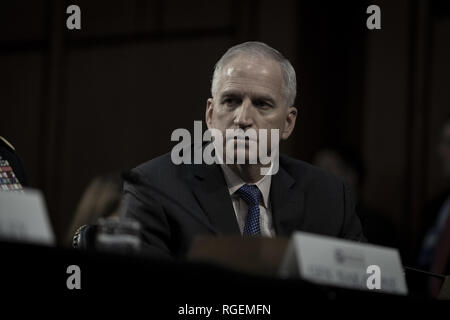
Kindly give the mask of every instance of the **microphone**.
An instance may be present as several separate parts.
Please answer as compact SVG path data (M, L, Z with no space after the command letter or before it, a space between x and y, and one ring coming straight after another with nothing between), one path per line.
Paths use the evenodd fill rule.
M419 269L407 266L404 266L404 271L410 271L421 274L431 277L438 278L443 280L445 279L445 275L435 273L427 271L426 271Z

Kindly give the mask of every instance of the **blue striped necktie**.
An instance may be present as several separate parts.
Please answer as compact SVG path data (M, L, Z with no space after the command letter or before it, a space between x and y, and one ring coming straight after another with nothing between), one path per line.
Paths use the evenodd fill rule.
M245 236L255 236L260 235L260 218L259 201L261 197L261 193L257 186L253 185L249 185L245 184L237 192L240 197L247 203L248 207L248 212L245 223L243 234Z

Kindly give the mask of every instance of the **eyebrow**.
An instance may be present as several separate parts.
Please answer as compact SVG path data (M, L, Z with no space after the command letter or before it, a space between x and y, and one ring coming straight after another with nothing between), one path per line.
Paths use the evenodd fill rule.
M241 97L242 95L239 91L231 90L230 91L226 91L221 94L220 97L221 99L227 97Z

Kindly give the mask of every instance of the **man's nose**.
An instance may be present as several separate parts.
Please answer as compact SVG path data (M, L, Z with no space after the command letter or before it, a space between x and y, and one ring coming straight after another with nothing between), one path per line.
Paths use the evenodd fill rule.
M252 126L253 124L253 115L254 109L251 102L247 99L245 99L239 108L237 108L234 121L235 125L239 127L240 128L245 129Z

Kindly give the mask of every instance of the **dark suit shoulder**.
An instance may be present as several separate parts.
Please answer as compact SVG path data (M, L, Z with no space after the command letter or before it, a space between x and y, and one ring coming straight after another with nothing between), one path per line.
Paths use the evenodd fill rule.
M172 163L170 157L170 153L167 153L147 161L139 165L135 168L132 170L136 170L140 172L144 172L149 173L161 170L161 168L169 167Z
M142 180L148 183L156 183L159 185L164 184L165 181L173 181L172 178L179 175L182 170L183 165L175 165L171 160L170 152L162 155L145 162L139 165L135 168L131 170L131 173L138 176Z

